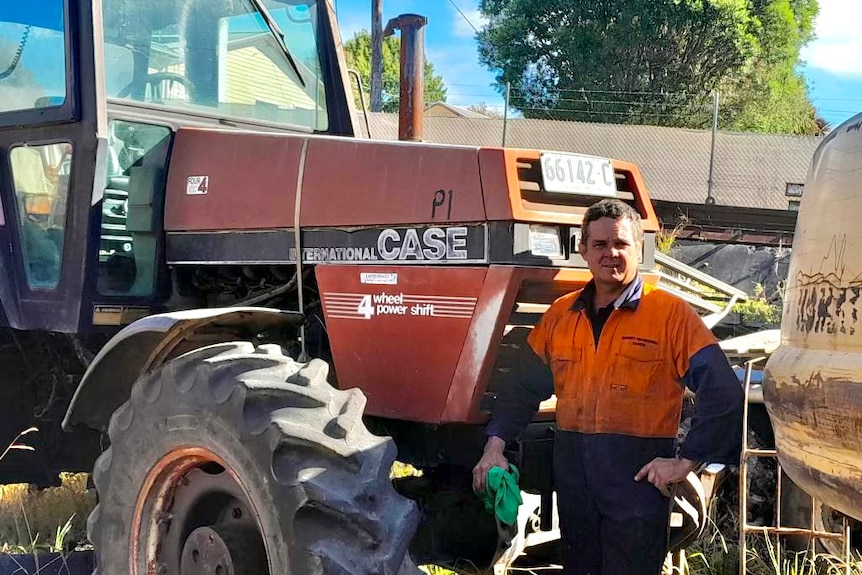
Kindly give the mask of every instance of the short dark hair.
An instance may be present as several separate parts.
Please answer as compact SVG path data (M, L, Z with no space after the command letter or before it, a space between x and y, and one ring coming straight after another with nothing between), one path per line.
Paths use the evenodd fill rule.
M630 221L635 236L635 240L642 243L644 238L640 215L633 207L617 199L604 199L594 204L588 208L584 216L580 243L587 245L588 235L588 228L590 223L599 219L607 217L616 220L626 219Z

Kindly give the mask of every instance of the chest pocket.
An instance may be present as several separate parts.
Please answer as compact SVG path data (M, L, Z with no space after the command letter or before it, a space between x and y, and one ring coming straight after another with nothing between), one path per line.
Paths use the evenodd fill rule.
M582 350L578 347L572 346L568 346L564 348L552 350L552 354L550 360L551 369L554 377L555 387L555 392L558 397L569 397L577 394L577 390L583 375L581 372L582 368Z
M660 345L656 343L635 338L624 338L621 343L614 359L610 375L609 387L606 391L612 396L616 395L633 398L646 399L654 398L661 393L658 387L657 376L663 359Z

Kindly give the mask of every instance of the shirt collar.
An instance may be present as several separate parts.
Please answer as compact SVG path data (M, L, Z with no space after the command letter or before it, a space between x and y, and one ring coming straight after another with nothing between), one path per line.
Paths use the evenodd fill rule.
M628 284L622 292L614 301L611 305L616 309L637 309L641 298L643 294L643 281L639 273L634 280ZM592 279L583 289L571 306L572 311L580 311L586 309L588 305L592 305L595 295L595 283Z

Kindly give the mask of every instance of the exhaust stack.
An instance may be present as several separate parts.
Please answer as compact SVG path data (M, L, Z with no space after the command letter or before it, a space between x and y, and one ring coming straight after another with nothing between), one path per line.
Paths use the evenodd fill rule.
M400 76L399 125L399 140L422 141L424 103L424 29L428 21L426 17L415 14L403 14L388 21L383 36L392 36L397 29L401 29Z

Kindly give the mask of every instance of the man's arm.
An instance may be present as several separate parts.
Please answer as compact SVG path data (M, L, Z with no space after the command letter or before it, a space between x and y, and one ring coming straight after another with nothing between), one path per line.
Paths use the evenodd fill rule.
M664 495L669 496L668 485L683 481L688 473L704 463L738 464L741 448L744 393L719 344L710 344L695 353L690 360L690 366L682 381L696 394L695 405L696 412L689 432L677 458L656 458L641 468L635 477L636 482L645 479L654 484Z
M744 392L724 353L718 344L712 344L701 349L691 357L689 368L683 379L685 385L695 393L695 414L692 420L692 426L680 451L680 456L703 463L722 463L736 466L739 462L742 440Z
M499 437L507 442L516 439L522 433L537 411L541 402L551 397L554 392L554 386L552 374L548 365L544 363L529 346L524 346L521 360L509 375L508 380L501 388L493 404L491 421L486 428L486 435Z
M553 377L549 366L543 362L529 346L523 346L523 358L511 372L498 393L492 408L492 418L486 429L488 438L481 458L473 470L473 487L475 491L483 491L488 471L493 467L508 468L508 462L503 454L506 443L519 437L537 411L541 402L550 397L554 391Z
M736 376L714 337L691 307L680 301L675 310L669 313L667 331L673 334L673 359L677 366L677 373L685 385L696 394L695 407L696 412L692 424L678 457L671 459L657 458L647 464L636 474L635 479L639 481L645 478L668 496L667 485L684 480L686 475L702 463L738 464L741 448L744 393Z

